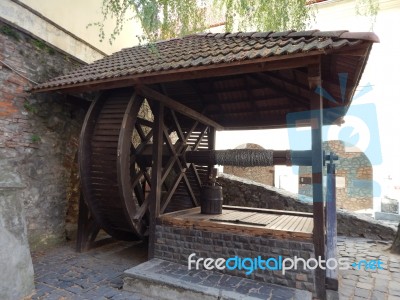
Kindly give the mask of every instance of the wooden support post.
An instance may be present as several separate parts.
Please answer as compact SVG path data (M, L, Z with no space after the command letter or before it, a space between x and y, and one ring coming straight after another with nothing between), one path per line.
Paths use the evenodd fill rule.
M326 204L326 223L327 237L326 258L327 260L331 258L336 259L337 257L337 226L336 203L336 184L335 165L332 158L332 152L330 155L330 162L327 166L327 181ZM327 277L327 289L338 291L338 269L327 269L326 273Z
M164 118L164 105L159 102L155 102L154 120L153 137L153 161L152 165L151 188L150 202L149 206L150 212L149 239L149 244L148 255L149 259L154 258L155 251L156 229L156 222L160 212L161 193L162 187L162 156L163 140Z
M211 150L215 150L215 145L216 133L216 129L213 127L209 127L208 132L209 130L208 139L208 149ZM215 165L209 164L208 167L208 172L207 177L210 178L212 170L213 170L214 166Z
M79 252L83 252L86 247L86 240L85 231L89 216L89 210L87 206L84 202L82 193L81 193L79 201L79 205L78 226L77 232L76 251Z
M323 168L322 132L323 118L323 103L322 95L316 95L311 97L311 109L310 120L312 133L312 173L313 195L313 218L314 222L313 237L316 258L325 259L325 230L323 190L323 176L322 172ZM326 272L321 268L316 268L315 273L315 278L316 294L319 299L326 299ZM320 64L308 66L308 78L311 91L312 90L321 85L321 75Z
M76 252L83 252L87 250L96 246L95 240L100 230L100 227L94 219L90 215L89 209L84 200L82 192L79 201L79 208L78 225L76 247Z

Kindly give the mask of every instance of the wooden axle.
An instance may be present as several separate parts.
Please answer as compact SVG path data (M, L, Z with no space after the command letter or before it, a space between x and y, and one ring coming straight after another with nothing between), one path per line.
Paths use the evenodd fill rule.
M185 161L189 163L193 163L201 165L203 164L241 166L245 167L262 166L284 165L289 166L295 165L302 166L311 166L312 162L311 151L301 151L279 150L266 150L258 149L254 150L246 149L236 149L232 150L215 150L189 151L185 152L184 157ZM262 156L270 158L263 161ZM223 160L219 157L229 158ZM253 156L259 156L256 160Z
M189 147L180 157L181 157L183 163L194 163L198 165L216 165L249 166L264 166L283 165L290 166L294 165L297 166L311 166L312 164L311 150L302 151L280 150L269 150L257 149L253 150L247 149L221 150L205 150L191 151ZM151 153L152 145L150 144L146 146L146 147L136 159L145 164L150 166L152 160ZM164 146L163 151L163 156L166 157L170 156L168 149ZM224 162L219 159L220 156L231 158L228 163ZM263 161L261 156L271 157L272 159ZM260 156L258 159L253 159L256 155ZM244 157L244 161L240 161L240 157Z

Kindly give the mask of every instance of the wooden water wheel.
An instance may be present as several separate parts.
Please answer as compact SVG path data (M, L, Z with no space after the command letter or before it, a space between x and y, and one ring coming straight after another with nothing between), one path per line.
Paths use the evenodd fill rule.
M154 125L153 104L137 94L131 89L118 89L104 92L97 100L93 102L87 114L81 133L79 160L83 197L94 223L116 239L129 240L141 239L148 234L149 222L149 208L152 180L152 157ZM162 185L160 211L162 213L198 206L198 202L201 184L208 176L209 166L201 166L183 161L184 153L188 150L212 149L212 139L209 139L211 128L169 109L165 109L162 136L164 148L161 179Z

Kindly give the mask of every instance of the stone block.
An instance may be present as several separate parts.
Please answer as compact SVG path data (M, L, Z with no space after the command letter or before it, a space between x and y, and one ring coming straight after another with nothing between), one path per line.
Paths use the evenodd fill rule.
M0 180L0 245L2 245L0 251L0 263L1 267L0 278L0 299L21 299L29 294L34 290L33 273L33 267L28 242L25 215L21 199L18 195L18 185L22 187L18 181L18 176L15 174L14 178L16 181L12 183L11 182L5 183Z

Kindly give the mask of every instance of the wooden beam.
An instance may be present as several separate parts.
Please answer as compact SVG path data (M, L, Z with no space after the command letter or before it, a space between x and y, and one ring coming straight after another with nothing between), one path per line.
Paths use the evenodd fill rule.
M208 140L208 150L215 150L216 138L216 132L215 128L209 127ZM214 167L214 165L210 164L207 167L207 176L209 179L211 175Z
M325 227L323 191L323 176L322 172L323 164L322 137L323 114L322 113L323 105L322 96L317 97L311 97L311 113L310 118L312 133L312 167L313 201L313 218L314 222L313 239L316 259L317 258L325 259ZM315 284L317 297L322 300L326 299L326 274L324 269L318 267L315 271ZM321 84L321 68L320 64L308 66L310 89L314 89Z
M211 111L209 113L210 116L219 118L220 117L230 117L235 114L244 114L249 113L254 115L258 118L261 119L264 117L260 114L264 112L271 113L275 111L288 110L288 104L276 104L278 105L274 105L263 107L254 108L252 104L252 109L242 109L234 107L236 108L234 110L230 109L227 109L224 111L219 112ZM262 101L260 100L255 100L258 101Z
M336 259L337 257L337 222L336 199L336 184L335 165L332 159L327 165L327 181L326 204L326 219L327 237L326 258L327 260L331 258ZM333 269L326 269L327 279L327 288L337 291L338 289L338 268Z
M293 211L281 210L269 209L261 208L243 207L239 206L223 205L222 207L223 209L239 211L252 212L275 214L288 215L306 217L312 217L312 213L304 212Z
M253 74L250 76L254 79L264 83L267 87L273 89L274 91L295 101L306 107L308 107L309 103L308 99L304 98L298 94L293 93L289 91L288 91L283 87L278 86L276 83L272 82L270 75L265 73L256 73L258 74ZM275 78L275 80L280 80L276 78Z
M156 221L160 214L160 207L162 183L161 179L162 171L162 161L164 117L164 107L163 103L158 102L153 105L155 106L154 117L155 118L153 132L154 130L153 141L153 158L152 173L151 182L152 180L151 189L150 202L149 206L150 210L149 241L148 255L149 259L154 258L155 252L156 230Z
M214 127L219 130L223 130L223 126L214 121L200 113L186 106L179 102L174 100L169 97L158 92L144 85L140 86L138 92L145 97L159 102L172 109L195 120L200 122L206 125Z
M327 50L327 54L337 55L354 56L366 56L372 44L370 43L362 43L362 44L355 46L348 48L350 47L344 47L341 49L335 49Z

